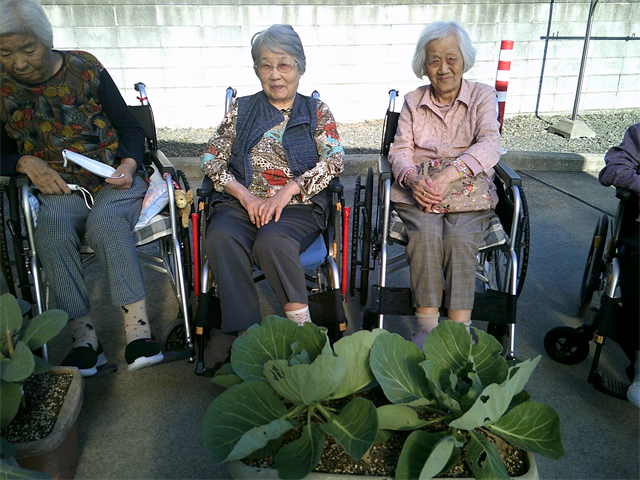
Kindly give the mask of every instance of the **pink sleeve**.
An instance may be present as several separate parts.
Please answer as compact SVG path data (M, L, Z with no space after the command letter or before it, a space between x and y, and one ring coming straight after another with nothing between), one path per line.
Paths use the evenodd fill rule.
M496 97L494 89L487 89L482 91L482 96L474 107L476 110L476 121L474 135L476 142L471 145L460 157L467 165L474 174L489 170L498 163L501 155L499 124L497 117ZM468 159L469 155L472 159Z
M393 175L402 186L400 183L406 173L412 170L416 171L416 166L414 162L414 152L415 142L413 132L413 122L412 113L408 105L406 97L405 102L402 108L398 121L397 129L389 155L389 161Z

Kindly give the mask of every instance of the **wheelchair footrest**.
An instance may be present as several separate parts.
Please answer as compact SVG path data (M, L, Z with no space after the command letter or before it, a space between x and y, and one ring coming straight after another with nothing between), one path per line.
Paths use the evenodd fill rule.
M615 379L604 377L600 372L596 372L591 381L595 389L610 396L623 400L627 400L626 392L630 385Z

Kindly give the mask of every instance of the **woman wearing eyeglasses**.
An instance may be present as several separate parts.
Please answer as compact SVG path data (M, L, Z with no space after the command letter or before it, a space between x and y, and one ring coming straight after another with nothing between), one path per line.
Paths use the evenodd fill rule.
M221 304L223 333L241 332L261 320L260 305L252 274L254 263L260 267L288 317L300 324L311 320L304 274L299 254L309 247L327 225L328 211L331 201L329 182L343 171L343 152L332 113L324 102L297 93L300 79L306 68L306 57L299 37L290 25L274 25L252 37L252 51L254 69L263 89L254 95L239 98L232 104L201 157L203 171L212 180L216 193L204 244L204 249L213 274L218 281L218 291Z

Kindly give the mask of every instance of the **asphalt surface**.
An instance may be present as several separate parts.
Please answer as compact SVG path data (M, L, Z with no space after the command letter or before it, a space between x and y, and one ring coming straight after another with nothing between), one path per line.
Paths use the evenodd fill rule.
M531 236L527 277L518 304L516 355L521 359L543 356L526 388L535 400L550 404L559 412L566 456L556 461L536 456L541 479L640 479L639 452L640 410L629 403L608 396L594 389L587 379L595 347L592 343L589 359L577 365L567 366L552 361L543 348L544 335L552 328L562 325L576 327L582 324L576 315L579 286L596 220L604 213L613 216L617 205L613 189L600 186L596 178L603 159L578 156L560 162L561 155L548 154L533 159L512 154L509 163L521 176L530 214ZM125 339L121 316L117 308L110 305L107 283L98 263L88 267L86 274L92 293L92 315L108 359L120 368L113 374L86 379L83 406L78 421L80 459L75 479L183 479L230 478L225 466L213 464L202 443L201 420L208 406L222 391L207 378L194 375L194 365L182 360L132 372L127 371L124 355ZM148 307L155 337L162 338L163 331L176 317L178 307L168 281L160 273L145 271L149 295ZM628 362L617 345L610 341L605 347L599 366L607 375L623 381ZM374 156L347 157L348 168L342 178L347 205L352 205L355 175L376 164ZM205 353L207 366L224 359L232 338L216 331ZM59 364L71 347L70 335L64 332L49 344L52 364ZM345 307L349 321L348 333L359 329L364 309L355 298L348 297ZM196 159L173 159L177 167L183 169L195 188L200 180ZM413 317L388 317L387 329L407 336L414 321ZM263 314L282 313L268 286L260 285ZM392 274L388 281L408 286L407 269Z

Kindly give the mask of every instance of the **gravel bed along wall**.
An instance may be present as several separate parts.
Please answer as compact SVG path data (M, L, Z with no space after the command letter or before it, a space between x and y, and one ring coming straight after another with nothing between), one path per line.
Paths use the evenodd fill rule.
M537 116L533 115L519 116L505 119L502 135L502 145L506 150L594 154L604 154L613 146L620 143L627 128L631 125L640 122L640 111L629 113L589 114L579 115L578 119L584 121L597 135L593 138L584 138L569 140L559 135L547 132L548 127L569 116ZM208 129L183 129L159 128L157 132L160 149L169 157L199 157L204 149L208 140L214 133L215 127ZM354 123L338 123L338 131L347 154L378 153L382 135L382 120L369 120L364 122Z

